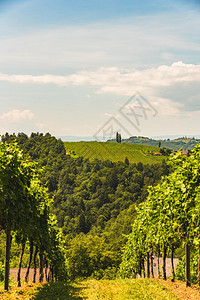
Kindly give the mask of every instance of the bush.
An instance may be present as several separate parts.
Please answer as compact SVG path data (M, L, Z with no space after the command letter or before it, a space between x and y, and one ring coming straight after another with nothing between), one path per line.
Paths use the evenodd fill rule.
M198 253L197 251L192 259L191 257L191 282L195 284L199 283L198 282ZM182 259L180 259L178 264L176 268L176 272L175 274L177 279L184 281L185 281L185 256L183 256Z
M95 270L92 275L91 277L97 280L105 279L106 280L115 280L116 278L117 272L117 268L115 267L109 267L107 268L103 270L104 269Z

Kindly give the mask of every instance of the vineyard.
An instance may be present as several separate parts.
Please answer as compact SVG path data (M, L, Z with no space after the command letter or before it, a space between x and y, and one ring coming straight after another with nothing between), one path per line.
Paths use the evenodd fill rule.
M73 157L77 157L81 156L85 158L89 158L91 160L99 159L104 160L110 160L114 162L120 161L124 161L127 157L130 163L136 163L140 162L152 164L153 163L162 162L163 156L159 157L152 155L156 152L159 152L159 148L157 147L141 145L123 143L123 144L118 143L102 142L64 142L67 153Z
M179 154L171 160L174 171L169 175L162 178L161 183L153 187L149 187L149 193L146 201L137 207L137 217L133 223L133 227L124 251L120 272L122 277L133 277L138 274L141 276L154 277L153 268L153 255L157 255L159 258L162 253L163 259L162 276L166 281L166 259L167 255L171 256L172 281L175 281L175 273L173 261L174 253L180 245L185 245L185 257L183 261L182 268L179 272L183 272L183 277L186 281L186 286L191 286L191 281L200 285L200 191L200 144L193 151L190 157L183 157ZM190 274L191 268L190 261L191 256L193 260L192 273L192 279ZM158 273L162 273L158 262ZM145 261L147 261L147 265L145 269Z
M7 291L9 287L10 253L12 236L18 244L21 245L21 249L18 272L18 286L21 286L21 267L26 242L30 245L30 254L25 281L27 281L32 260L34 261L34 267L36 270L36 259L39 254L40 276L40 283L44 278L44 267L50 265L50 271L47 276L47 280L60 279L65 275L65 258L62 246L61 233L57 225L57 222L54 216L50 214L50 210L51 202L48 196L47 191L41 184L39 177L39 172L36 167L35 163L24 159L22 153L15 144L0 143L0 228L6 232L6 249L5 266L4 287Z
M146 152L139 146L109 143L110 147L126 151L124 162L114 162L102 159L90 160L79 157L72 148L68 156L63 143L49 134L44 135L37 133L29 137L23 134L3 136L0 146L0 224L1 228L0 261L0 279L4 284L4 289L9 291L9 284L13 284L9 277L10 263L12 268L17 268L17 285L23 289L14 291L26 295L26 291L34 294L54 293L58 287L66 293L61 299L73 299L72 295L81 299L88 299L93 294L95 299L107 299L111 297L125 299L154 299L162 297L170 300L162 287L167 281L167 276L171 276L171 281L186 280L186 286L200 285L200 145L196 146L189 157L184 157L179 153L166 161L156 164L130 163L126 149L132 149L150 159L162 159L149 155L151 148L145 148ZM171 275L166 274L166 259L171 259ZM174 258L179 253L179 262L175 271ZM39 268L39 284L31 285L36 282L36 272ZM101 143L88 143L93 146L102 149ZM74 143L80 146L80 151L84 149L85 143ZM25 278L22 279L22 268L26 268ZM80 284L75 281L83 278L88 279ZM172 294L170 299L182 299ZM158 275L162 280L151 281ZM7 299L2 286L1 293ZM19 259L18 268L15 262ZM149 287L146 295L146 286ZM156 260L156 270L154 265Z

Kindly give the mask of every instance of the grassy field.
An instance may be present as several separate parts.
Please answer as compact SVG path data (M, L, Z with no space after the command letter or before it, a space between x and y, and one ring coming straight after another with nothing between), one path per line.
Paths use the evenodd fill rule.
M121 144L108 142L65 142L66 152L73 157L77 157L81 156L85 158L90 158L88 159L93 160L97 158L101 160L106 160L108 159L114 162L120 161L124 161L126 157L128 158L130 163L136 163L140 162L153 164L151 163L161 162L163 159L162 155L161 157L150 155L152 153L159 152L159 148L157 147L125 143Z
M156 279L128 279L124 280L88 280L77 283L70 284L64 283L58 283L26 285L20 288L13 288L8 292L4 292L1 288L0 293L0 299L20 299L51 300L117 300L182 300L192 299L199 300L200 298L200 294L198 290L194 288L186 288L185 283L177 281L178 282L173 283L169 280L165 281Z

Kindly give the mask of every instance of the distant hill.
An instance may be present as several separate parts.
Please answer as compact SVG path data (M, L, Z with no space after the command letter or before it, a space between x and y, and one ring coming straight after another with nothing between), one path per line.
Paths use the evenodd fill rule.
M158 147L142 145L137 145L130 143L126 143L118 144L120 143L100 142L64 142L66 153L74 157L78 157L81 156L85 158L89 158L91 160L97 159L104 160L108 159L114 162L120 161L124 162L126 157L127 157L130 163L136 163L140 162L152 164L153 163L161 162L164 158L162 155L161 157L152 155L156 152L160 152Z
M86 141L96 141L96 138L93 136L57 136L57 139L61 139L64 142L69 142L67 141L71 142ZM102 140L102 138L100 137L98 137L98 140Z
M157 140L166 140L168 139L173 140L185 137L185 135L181 134L183 135L166 135L154 136L150 136L150 138ZM196 139L200 139L200 135L187 135L187 138L192 138L194 137Z
M146 145L151 146L158 147L160 143L160 147L162 148L165 147L174 150L180 150L178 149L186 150L190 149L190 150L194 148L196 144L200 143L200 139L199 139L184 137L179 138L171 140L169 139L160 139L158 140L146 137L140 136L134 136L127 139L122 139L122 143ZM107 142L113 142L116 140L110 140Z

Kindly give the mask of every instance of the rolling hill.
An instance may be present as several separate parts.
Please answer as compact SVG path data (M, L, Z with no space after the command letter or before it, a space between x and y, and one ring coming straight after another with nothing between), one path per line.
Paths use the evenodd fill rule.
M171 140L169 139L162 139L156 140L151 138L140 136L134 136L126 139L122 139L122 143L138 144L143 145L153 146L155 147L159 145L159 142L161 146L163 149L163 147L171 149L174 151L181 149L184 150L192 150L199 142L200 144L200 139L197 139L188 137L184 137ZM114 140L109 140L109 142L114 142Z
M124 161L127 156L130 163L136 163L140 162L152 164L153 163L161 162L164 158L163 156L159 157L152 154L156 152L159 152L159 148L157 147L133 144L129 143L122 143L122 144L106 142L64 142L66 151L67 154L72 156L77 157L81 156L85 158L89 158L91 160L99 159L102 160L106 160L108 159L114 162L119 161Z

